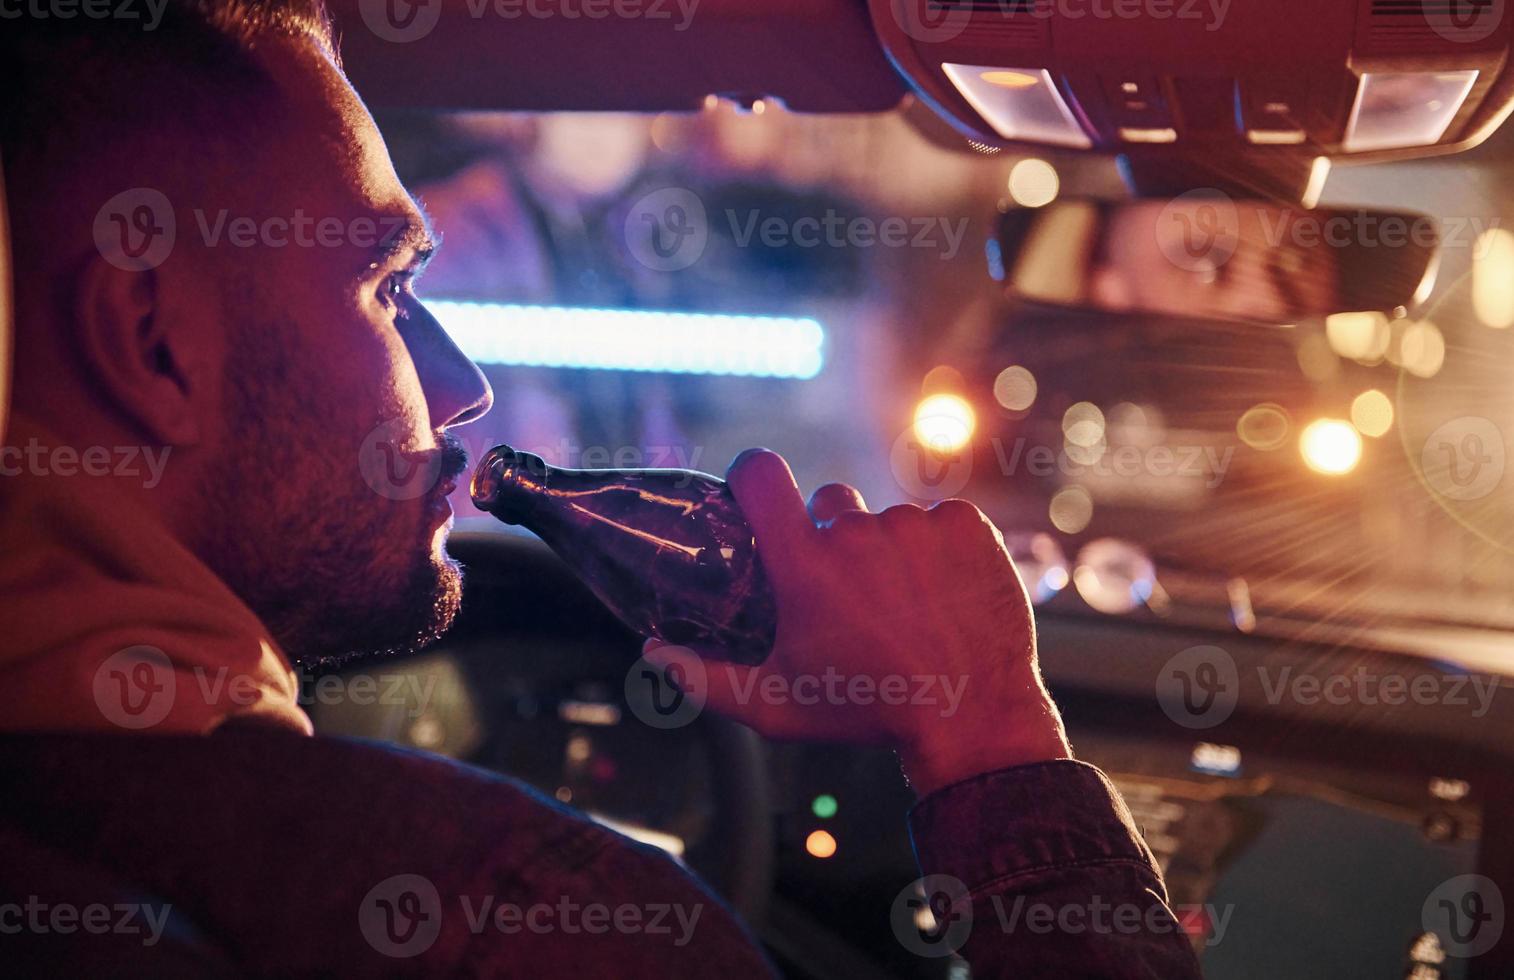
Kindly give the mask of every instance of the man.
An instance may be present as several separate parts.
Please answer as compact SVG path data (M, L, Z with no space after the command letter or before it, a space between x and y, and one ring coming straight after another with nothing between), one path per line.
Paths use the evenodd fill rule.
M741 926L702 887L667 860L506 781L441 759L315 736L297 703L292 665L342 653L416 649L445 630L458 606L459 571L446 555L447 494L466 463L447 431L487 412L492 393L419 302L411 285L434 245L425 220L396 178L377 130L340 71L323 13L311 0L236 0L169 8L151 33L109 22L39 21L7 26L0 57L11 102L0 137L17 248L15 390L0 489L0 741L0 858L7 870L0 920L9 963L41 969L204 974L761 975L770 969ZM769 735L892 743L922 800L911 818L923 870L963 881L932 906L947 926L992 897L1025 898L1053 909L1123 902L1144 916L1135 932L1013 935L975 927L962 950L980 975L1197 976L1192 950L1164 904L1162 880L1115 792L1097 771L1074 761L1036 669L1031 611L996 531L965 502L868 514L855 490L832 484L804 503L782 459L758 450L735 461L728 478L758 538L780 607L779 646L759 673L907 673L921 662L969 680L952 725L911 707L751 708L717 684L708 701ZM680 909L686 930L490 928L488 908L584 906ZM377 492L366 465L376 446L435 476L426 493ZM83 927L102 904L120 927ZM653 645L649 657L674 661L686 653ZM230 238L242 217L256 233Z

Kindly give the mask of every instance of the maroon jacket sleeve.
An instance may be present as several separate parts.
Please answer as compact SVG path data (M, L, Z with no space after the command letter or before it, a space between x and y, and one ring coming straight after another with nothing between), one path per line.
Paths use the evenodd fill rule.
M917 857L924 874L921 905L931 907L920 931L921 942L948 946L970 961L974 977L1035 977L1178 980L1202 976L1191 942L1167 903L1166 889L1152 853L1136 831L1129 812L1114 786L1097 768L1076 761L1060 760L992 772L939 790L918 803L909 818Z

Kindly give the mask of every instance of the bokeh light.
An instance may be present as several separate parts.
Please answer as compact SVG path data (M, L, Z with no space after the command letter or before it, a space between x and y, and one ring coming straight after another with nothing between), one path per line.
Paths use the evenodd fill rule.
M1432 323L1426 321L1412 324L1404 332L1399 345L1399 359L1404 369L1421 378L1430 378L1439 372L1444 363L1446 351L1444 338L1439 329Z
M1068 408L1063 417L1062 424L1063 432L1067 442L1073 446L1090 447L1096 446L1104 439L1106 423L1103 413L1097 406L1090 402L1078 402Z
M818 859L828 859L836 853L838 845L834 835L824 830L815 830L808 835L805 842L805 848L808 854Z
M1305 428L1300 438L1300 452L1307 465L1316 472L1328 475L1339 475L1347 473L1354 469L1360 460L1362 451L1361 437L1351 424L1341 420L1324 418L1317 420Z
M1051 499L1048 510L1050 522L1059 530L1068 534L1075 534L1085 530L1091 521L1093 510L1092 498L1086 489L1074 485L1058 491Z
M1101 538L1085 544L1078 554L1072 578L1079 594L1089 606L1100 612L1117 615L1127 613L1151 600L1156 586L1155 566L1148 555L1138 546L1119 539Z
M1005 368L996 376L993 386L994 399L1007 410L1019 412L1028 410L1034 402L1037 394L1037 384L1033 375L1027 368L1016 365Z
M938 392L925 398L916 407L913 422L914 434L921 444L932 451L941 453L952 452L970 443L976 425L976 415L970 404L958 395Z
M1379 437L1387 433L1392 427L1395 412L1391 401L1381 390L1370 389L1358 395L1353 401L1351 407L1351 419L1353 424L1361 434L1371 437Z
M1269 451L1282 447L1287 441L1291 427L1289 415L1283 407L1274 403L1261 403L1247 410L1238 421L1236 428L1237 434L1244 444L1253 449Z
M1504 229L1493 229L1481 234L1475 246L1471 280L1473 308L1478 319L1489 327L1503 329L1514 325L1514 233Z
M1055 200L1060 190L1060 181L1056 170L1051 164L1038 158L1026 158L1016 163L1011 170L1008 180L1008 190L1015 203L1023 207L1036 208L1044 206Z
M1326 336L1332 350L1339 356L1369 363L1379 361L1387 354L1391 334L1389 322L1384 314L1374 311L1331 314L1326 319Z

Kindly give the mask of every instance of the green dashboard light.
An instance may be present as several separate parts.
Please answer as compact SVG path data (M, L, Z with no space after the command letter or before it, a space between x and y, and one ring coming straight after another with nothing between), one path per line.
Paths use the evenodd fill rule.
M834 816L838 810L838 803L835 797L829 794L823 794L818 796L812 801L811 808L814 815L821 819L828 819Z

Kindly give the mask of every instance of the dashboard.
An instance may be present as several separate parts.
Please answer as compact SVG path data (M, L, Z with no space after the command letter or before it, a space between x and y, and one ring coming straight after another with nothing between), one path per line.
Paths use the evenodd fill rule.
M1040 656L1078 754L1114 779L1167 876L1171 903L1211 978L1478 978L1508 975L1499 880L1507 883L1508 845L1495 818L1509 793L1497 747L1511 722L1494 680L1459 704L1447 683L1436 702L1363 713L1363 699L1309 703L1302 696L1256 697L1241 680L1232 711L1187 721L1164 695L1162 671L1171 669L1173 650L1216 637L1149 625L1042 614ZM792 977L962 978L972 974L960 958L921 958L900 941L891 907L918 879L904 818L914 799L891 752L851 746L765 743L741 727L705 715L686 725L660 726L632 692L626 674L639 646L542 547L514 535L459 533L451 547L470 573L463 615L443 643L415 659L381 668L407 675L406 696L364 707L348 699L311 705L318 732L381 738L434 751L510 774L640 840L662 847L702 875L746 917L784 973ZM1222 638L1243 679L1253 665L1285 678L1287 659L1342 673L1342 655L1254 637ZM1387 677L1444 676L1449 667L1354 651L1348 665ZM973 928L1017 928L1013 906L980 911Z

